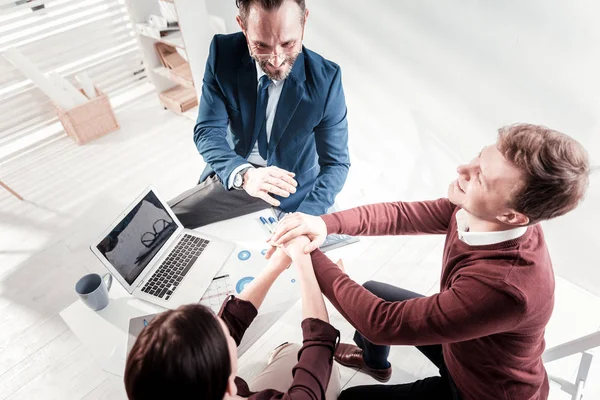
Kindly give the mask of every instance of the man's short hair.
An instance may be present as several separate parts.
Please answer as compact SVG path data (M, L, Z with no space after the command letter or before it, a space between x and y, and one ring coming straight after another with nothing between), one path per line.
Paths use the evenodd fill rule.
M247 18L251 5L255 5L254 4L267 11L275 10L279 8L285 0L236 0L236 4L239 9L239 15L245 27L246 25ZM304 18L306 6L305 5L305 0L294 0L298 5L301 11L301 24L304 25Z
M590 166L587 152L580 143L567 135L543 126L528 124L517 124L501 128L498 132L498 148L505 158L519 168L523 174L524 179L522 184L515 187L509 206L529 217L531 224L563 215L575 208L583 198L589 183Z

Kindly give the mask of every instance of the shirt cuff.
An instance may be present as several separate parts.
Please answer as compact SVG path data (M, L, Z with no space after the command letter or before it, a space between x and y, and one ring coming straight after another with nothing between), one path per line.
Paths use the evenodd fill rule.
M307 318L302 321L301 326L302 328L304 341L311 341L330 342L336 345L340 336L340 332L330 324L324 321L314 318Z
M252 165L248 163L247 163L239 166L233 170L228 179L227 187L228 189L232 189L235 176L238 172L245 168L249 168L248 167L252 168Z
M239 316L244 320L248 322L248 326L258 313L257 309L254 306L251 302L244 300L238 298L233 295L229 295L224 301L218 314L218 316L223 316L223 314L227 312L234 315Z
M245 332L256 316L258 312L254 306L249 302L235 297L231 295L224 302L218 314L229 329L231 335L238 346L240 344Z

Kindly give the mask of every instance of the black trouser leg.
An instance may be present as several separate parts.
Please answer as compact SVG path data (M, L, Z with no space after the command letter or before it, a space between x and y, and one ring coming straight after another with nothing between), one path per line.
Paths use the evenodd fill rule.
M412 399L419 400L442 399L459 400L458 392L447 371L443 358L441 345L416 346L426 357L440 369L441 377L430 377L409 384L393 385L371 385L354 387L343 391L339 399L345 400L370 398L383 399ZM363 350L365 363L372 368L386 368L390 365L387 359L390 351L390 346L373 344L358 332L356 332L354 338L355 343ZM403 301L424 296L420 294L387 284L373 281L365 282L364 287L379 297L387 301Z
M442 377L430 377L421 380L406 384L392 385L373 385L357 386L344 390L337 399L340 400L358 400L371 399L384 400L388 399L417 400L450 400L459 399L453 397L447 383Z
M366 339L357 331L354 336L354 341L364 352L364 358L367 365L372 368L386 368L390 366L387 360L391 346L383 345L377 345L373 344ZM419 297L424 297L423 295L387 284L374 281L368 281L363 286L368 290L377 296L387 301L403 301ZM441 346L417 346L438 368L441 356Z
M250 196L243 190L226 190L215 174L213 175L195 187L185 192L168 202L169 205L177 217L185 228L192 229L212 223L252 213L270 207L264 200Z

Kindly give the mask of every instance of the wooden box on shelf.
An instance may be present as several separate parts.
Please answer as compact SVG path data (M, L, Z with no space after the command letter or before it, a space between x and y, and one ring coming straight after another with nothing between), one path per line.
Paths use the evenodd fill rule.
M189 64L179 53L177 47L160 42L156 42L154 45L157 54L162 66L154 70L154 72L176 83L186 87L194 87L191 70Z
M89 142L108 133L118 130L120 127L116 119L108 97L97 88L95 88L96 96L84 104L69 110L64 110L55 104L54 106L57 112L59 119L68 135L75 140L77 144L81 145ZM83 90L79 90L84 94Z
M161 104L165 107L177 113L183 113L198 105L198 101L195 89L178 85L159 94Z

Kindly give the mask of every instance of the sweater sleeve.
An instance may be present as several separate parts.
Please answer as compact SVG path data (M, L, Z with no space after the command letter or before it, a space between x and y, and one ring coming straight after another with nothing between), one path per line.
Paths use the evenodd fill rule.
M292 400L324 400L332 370L334 352L339 340L339 331L328 323L314 318L308 318L302 321L303 345L298 353L298 363L292 368L293 382L286 393L282 393L273 389L269 389L250 395L251 400L273 400L277 399Z
M323 293L335 307L365 338L376 344L399 345L419 345L442 344L469 340L512 329L519 323L525 311L523 304L509 294L480 281L476 277L462 276L456 279L449 290L432 296L397 302L384 301L353 281L319 250L311 254L317 280Z
M400 202L382 203L363 206L322 216L326 224L328 233L345 234L356 236L409 235L420 234L446 234L451 218L456 207L445 197L437 200L414 202Z
M302 321L303 339L303 345L298 354L299 361L292 370L294 378L293 382L284 399L325 399L325 394L331 374L333 361L333 357L336 346L340 336L339 331L328 323L314 318L309 318Z
M231 335L235 341L238 347L245 332L256 316L258 312L254 306L250 302L239 299L234 296L229 296L224 302L218 314L230 330Z

